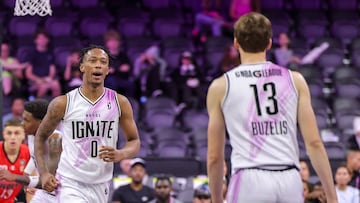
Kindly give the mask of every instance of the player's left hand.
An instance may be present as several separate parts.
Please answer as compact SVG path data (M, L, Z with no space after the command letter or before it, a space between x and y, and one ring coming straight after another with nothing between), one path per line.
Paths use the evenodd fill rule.
M13 174L9 171L5 169L0 169L0 180L4 180L12 182L13 181L15 181L15 177L16 178L14 174Z
M117 162L118 160L116 158L117 150L112 147L108 146L102 146L100 150L99 151L99 158L103 160L105 162Z

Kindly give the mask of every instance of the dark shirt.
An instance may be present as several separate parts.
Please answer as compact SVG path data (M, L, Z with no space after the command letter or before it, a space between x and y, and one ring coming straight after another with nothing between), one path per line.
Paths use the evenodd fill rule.
M54 65L54 57L52 53L50 51L40 52L35 49L34 49L31 54L29 63L30 62L32 64L33 68L33 74L34 74L41 77L45 77L49 75L50 67L53 63Z
M154 191L153 189L149 187L144 185L142 189L138 191L133 190L130 186L130 184L122 186L121 186L115 190L113 195L112 197L112 201L119 201L122 203L137 203L148 202L154 199L155 195L154 196Z
M349 185L350 185L356 188L360 189L360 173L358 171L354 171L350 182Z
M123 79L127 79L131 76L132 70L131 71L130 60L129 58L125 53L121 52L117 54L119 55L113 56L109 63L109 66L115 69L114 75L115 74L119 77ZM126 72L121 72L119 69L120 66L124 64L128 64L130 67L130 69Z
M352 135L347 141L347 149L350 150L360 150L360 146L358 144L356 139L356 135Z

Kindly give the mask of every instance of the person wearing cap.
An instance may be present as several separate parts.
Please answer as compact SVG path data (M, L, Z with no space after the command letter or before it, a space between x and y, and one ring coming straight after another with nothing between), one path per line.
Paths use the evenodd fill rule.
M159 176L161 177L157 177L157 179L155 183L155 199L150 202L151 203L181 203L183 202L179 200L174 198L171 196L172 188L172 183L171 179L167 176Z
M154 194L154 190L150 187L143 184L143 179L146 175L146 161L140 158L135 158L131 160L131 166L129 176L130 174L131 180L132 178L131 183L123 186L121 186L114 191L112 198L112 202L115 203L139 203L148 202L154 199L155 195Z
M355 117L353 121L353 125L354 135L348 138L347 143L347 148L350 150L360 150L360 117Z
M189 51L184 51L180 57L180 61L178 66L171 74L171 78L175 85L176 91L176 99L178 103L184 102L185 105L190 108L193 107L204 107L200 105L205 103L205 92L203 91L202 84L203 79L202 72L197 65L194 60L192 53Z
M194 192L193 203L211 203L211 195L209 187L207 184L204 184L196 188Z

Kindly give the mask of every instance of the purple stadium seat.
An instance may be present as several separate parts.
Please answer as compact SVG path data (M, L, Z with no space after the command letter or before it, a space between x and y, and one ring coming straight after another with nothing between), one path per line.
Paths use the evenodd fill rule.
M303 37L306 41L308 44L312 44L315 40L326 35L327 29L325 25L317 23L304 23L306 24L302 24L298 25L298 31L299 35Z
M342 40L343 44L344 45L348 45L352 40L353 39L359 35L359 30L358 23L356 22L352 22L346 21L348 22L341 21L343 22L336 21L338 22L334 22L331 28L332 35Z
M140 19L122 19L118 22L117 29L124 37L138 37L143 36L146 32L146 23L144 20Z
M70 0L71 5L77 8L82 8L80 9L84 8L97 7L99 3L99 1L97 0Z
M144 5L147 9L154 10L166 8L169 8L170 4L170 1L168 0L144 0L142 1Z
M29 58L31 53L34 49L34 47L32 46L21 46L23 47L18 47L16 55L17 59L21 62L28 62L30 58Z
M45 28L47 31L52 37L69 36L72 34L73 28L73 22L66 18L50 17L46 20L45 24Z
M293 1L294 7L295 9L300 10L321 10L323 1L321 0L305 0L297 1L299 0L295 0Z
M164 52L164 58L166 61L168 65L169 69L175 70L174 69L178 68L181 55L183 51L179 50L171 49L165 49Z
M70 47L58 47L53 50L53 53L55 57L55 64L59 69L60 70L65 70L67 59L67 57L71 54L72 48Z
M38 17L12 17L9 24L9 28L10 34L17 36L25 36L34 35L34 34L38 27L39 19Z
M285 4L284 5L284 0L274 0L270 1L266 0L262 0L260 1L261 3L261 8L265 10L281 10L283 9Z
M358 1L356 0L345 0L347 1L339 0L329 0L329 5L331 9L337 10L341 9L339 10L354 10L356 9L358 5Z
M316 63L320 66L324 68L332 67L334 68L339 66L343 64L344 54L343 50L333 48L335 49L329 49L322 53L316 61Z
M109 25L109 21L105 19L99 18L95 18L89 17L83 19L80 24L80 31L82 35L90 38L101 37L107 32Z
M161 38L181 36L182 32L182 25L180 21L179 20L165 19L157 19L155 20L154 20L152 29L155 36Z

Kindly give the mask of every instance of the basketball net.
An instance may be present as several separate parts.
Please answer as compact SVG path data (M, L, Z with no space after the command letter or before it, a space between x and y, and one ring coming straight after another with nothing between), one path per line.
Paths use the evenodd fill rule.
M49 0L16 0L16 2L14 10L14 15L17 16L22 16L29 15L33 16L37 14L37 15L42 16L48 15L52 15L52 12Z

